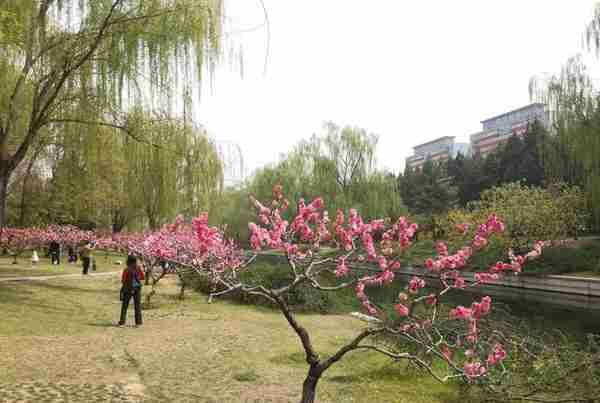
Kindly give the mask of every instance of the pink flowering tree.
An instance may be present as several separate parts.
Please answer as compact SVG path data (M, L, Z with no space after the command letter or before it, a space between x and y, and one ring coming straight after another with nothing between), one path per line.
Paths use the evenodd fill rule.
M465 268L472 255L485 247L491 237L504 231L504 225L498 217L491 215L486 222L480 225L465 246L451 253L445 243L437 243L436 254L426 261L428 271L437 274L438 284L433 288L427 287L424 279L417 275L411 278L394 303L381 307L368 296L371 289L388 286L393 282L401 265L400 259L404 251L411 246L418 226L403 217L395 222L383 219L364 221L356 210L350 210L347 216L340 210L331 221L320 197L307 204L303 199L299 201L297 214L288 216L289 202L284 198L280 185L273 189L273 199L268 205L252 199L258 215L258 222L249 224L251 245L256 252L266 249L281 251L286 257L290 278L287 284L278 288L269 288L261 284L245 284L239 273L252 266L238 264L231 268L224 266L210 272L216 288L208 300L234 292L261 297L276 305L298 337L303 348L309 368L302 389L302 403L314 402L318 383L324 372L350 352L361 351L382 354L395 361L408 361L425 370L441 382L458 378L470 383L485 381L491 373L506 371L502 363L507 354L501 342L491 337L483 337L480 329L481 319L490 312L492 305L491 297L484 297L468 306L458 306L445 313L442 301L451 291L473 287L498 278L506 273L518 274L527 260L538 257L544 244L536 243L533 250L522 257L509 253L509 262L499 262L486 273L478 273L473 282L468 282L462 277L460 269ZM301 285L307 285L323 292L335 292L352 287L367 314L354 314L369 324L364 329L330 356L321 356L315 348L309 331L298 320L286 301L286 295ZM398 340L398 350L377 343L381 335ZM445 371L441 373L431 364L437 360L445 362ZM334 248L335 255L321 253L326 245ZM403 351L400 346L412 346Z
M25 251L40 249L45 246L47 240L50 236L48 229L32 228L10 228L4 227L0 234L0 248L6 249L13 258L13 264L18 264L18 257L22 255Z
M244 256L232 241L227 240L220 229L208 226L208 213L202 213L199 217L195 218L190 226L185 224L182 216L177 217L175 223L163 226L159 231L142 234L131 234L114 241L120 250L140 257L143 263L147 281L152 277L152 289L147 296L147 303L155 291L155 286L168 273L175 273L180 278L180 296L183 297L186 283L185 274L194 273L205 278L217 276L221 272L227 270L235 270L244 264ZM162 267L158 275L154 275L156 267Z
M18 257L28 250L40 250L48 246L50 242L55 241L64 246L75 246L85 240L95 240L95 234L90 231L85 231L73 226L57 226L56 225L43 228L11 228L5 227L0 230L0 249L7 250L15 258L13 263L17 263Z
M52 225L47 228L48 239L46 239L47 243L54 241L58 242L63 248L75 248L85 242L97 239L97 236L94 232L82 230L72 225Z

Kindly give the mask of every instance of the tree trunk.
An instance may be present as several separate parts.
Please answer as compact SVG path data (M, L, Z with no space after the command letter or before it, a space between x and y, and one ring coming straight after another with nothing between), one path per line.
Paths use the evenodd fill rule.
M314 368L311 368L303 384L302 397L300 403L314 403L316 398L316 391L317 385L321 375L321 373L314 370Z
M6 221L6 209L7 189L9 174L0 174L0 228L4 228Z
M27 187L31 174L31 173L35 159L32 159L27 168L23 179L21 199L20 206L20 213L18 222L20 227L25 227L26 214L27 208L27 195L28 197Z

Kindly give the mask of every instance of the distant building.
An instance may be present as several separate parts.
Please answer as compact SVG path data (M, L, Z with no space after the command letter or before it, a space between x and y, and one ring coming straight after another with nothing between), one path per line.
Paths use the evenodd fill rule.
M545 127L549 127L550 122L549 113L546 109L545 105L540 103L534 103L512 111L510 111L486 120L482 121L483 130L470 136L472 153L485 156L495 150L499 145L507 140L510 136L514 135L523 136L527 131L528 125L536 120L540 122Z
M414 155L407 158L406 161L406 168L413 170L421 170L426 161L428 160L439 163L446 161L450 158L454 158L460 152L465 155L469 154L470 150L469 144L465 143L454 143L455 136L445 136L414 147Z

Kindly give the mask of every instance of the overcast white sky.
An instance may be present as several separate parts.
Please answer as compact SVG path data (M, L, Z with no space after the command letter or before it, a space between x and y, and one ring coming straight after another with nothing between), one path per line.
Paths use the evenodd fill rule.
M427 1L375 0L265 0L271 25L271 39L267 74L263 75L267 36L265 28L242 34L236 31L262 24L263 10L258 0L226 0L230 44L234 42L243 46L244 77L224 66L217 71L212 90L204 91L196 115L216 139L232 140L241 146L248 171L275 160L300 140L320 131L323 120L332 120L341 125L358 125L380 136L378 151L379 165L395 172L402 170L405 157L412 154L412 146L446 135L457 136L457 141L468 141L468 135L480 130L481 120L529 103L528 82L533 75L558 72L565 60L582 50L582 32L593 11L595 0L431 0Z

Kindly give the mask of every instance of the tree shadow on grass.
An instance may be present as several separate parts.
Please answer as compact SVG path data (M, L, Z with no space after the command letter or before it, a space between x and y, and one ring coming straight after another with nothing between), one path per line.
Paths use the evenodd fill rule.
M379 382L383 381L387 384L399 383L405 385L412 385L421 381L430 380L435 384L437 382L424 371L419 371L405 364L399 364L387 363L375 369L359 371L350 369L343 372L351 372L343 375L328 376L326 373L322 379L329 382L348 385L353 384L360 384L366 382ZM456 395L456 391L440 389L442 390L431 390L431 396L447 403L466 403L471 400L465 398L463 394Z

